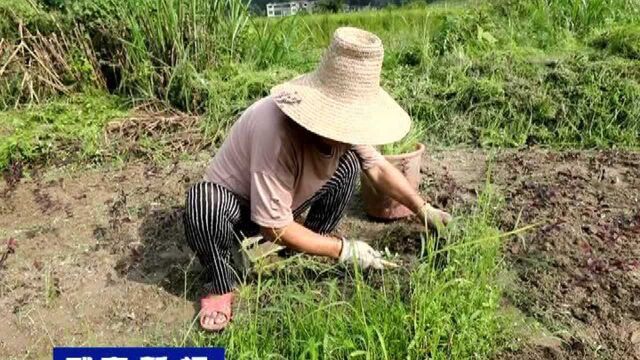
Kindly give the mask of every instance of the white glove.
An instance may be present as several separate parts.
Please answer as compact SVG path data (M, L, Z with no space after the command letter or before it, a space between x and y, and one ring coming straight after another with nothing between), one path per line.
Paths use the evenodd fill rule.
M342 237L342 248L339 259L340 263L352 263L357 262L362 269L366 269L370 267L377 269L383 269L384 267L382 260L381 254L365 242L356 240L348 240Z
M422 221L427 220L428 225L435 226L437 227L441 225L447 225L452 220L452 216L448 213L439 209L435 208L428 204L423 207L423 217Z

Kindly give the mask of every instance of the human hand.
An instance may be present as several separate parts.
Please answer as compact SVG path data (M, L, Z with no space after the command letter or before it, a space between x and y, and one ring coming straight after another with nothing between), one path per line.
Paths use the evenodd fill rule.
M429 204L426 204L422 210L423 214L419 220L421 222L427 226L434 226L437 228L443 225L446 226L452 220L452 216L448 213L442 210L435 208Z
M342 263L353 263L357 262L364 270L371 267L375 269L383 269L386 263L382 258L381 253L375 250L365 242L357 240L348 240L342 237L342 249L338 260Z

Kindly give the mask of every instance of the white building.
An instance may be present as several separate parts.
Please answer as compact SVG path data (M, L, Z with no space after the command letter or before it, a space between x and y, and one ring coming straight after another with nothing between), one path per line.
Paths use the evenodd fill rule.
M297 1L277 3L269 3L266 5L267 13L267 17L277 17L294 15L303 10L307 12L311 13L314 5L315 1L311 0L300 0L302 1Z

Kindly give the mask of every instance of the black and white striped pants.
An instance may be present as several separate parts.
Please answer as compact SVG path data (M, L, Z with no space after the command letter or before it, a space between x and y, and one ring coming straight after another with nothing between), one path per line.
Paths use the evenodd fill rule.
M243 237L256 235L260 228L250 220L249 208L236 194L218 184L207 182L200 182L193 185L187 193L184 221L187 243L196 254L204 268L209 279L207 290L215 294L222 294L233 290L240 279L240 270L233 260L240 248L239 244ZM332 232L337 226L345 211L354 191L360 171L360 163L354 151L348 151L341 158L333 176L317 193L292 212L295 219L309 208L304 224L307 228L322 234Z

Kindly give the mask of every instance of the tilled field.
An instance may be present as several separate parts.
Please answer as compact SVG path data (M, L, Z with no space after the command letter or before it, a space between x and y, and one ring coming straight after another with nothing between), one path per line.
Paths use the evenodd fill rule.
M52 344L79 345L129 345L182 340L181 334L191 325L195 299L185 295L185 274L197 265L184 242L181 220L183 193L189 184L199 179L208 158L205 154L198 159L159 167L135 162L116 169L46 170L22 179L18 184L3 183L0 188L0 238L16 240L17 248L0 269L0 318L7 320L0 330L0 359L49 358ZM487 175L504 197L501 226L505 231L535 223L540 225L505 242L505 257L512 274L505 300L505 307L515 307L551 335L539 340L534 335L518 350L497 355L502 358L593 358L640 359L640 154L625 152L554 152L538 150L499 153L494 157L475 151L458 150L432 153L425 157L423 191L436 203L450 210L469 206L486 183ZM405 223L383 224L370 222L363 215L357 198L340 231L374 241L382 234L404 236ZM400 246L391 250L411 252L413 248Z

